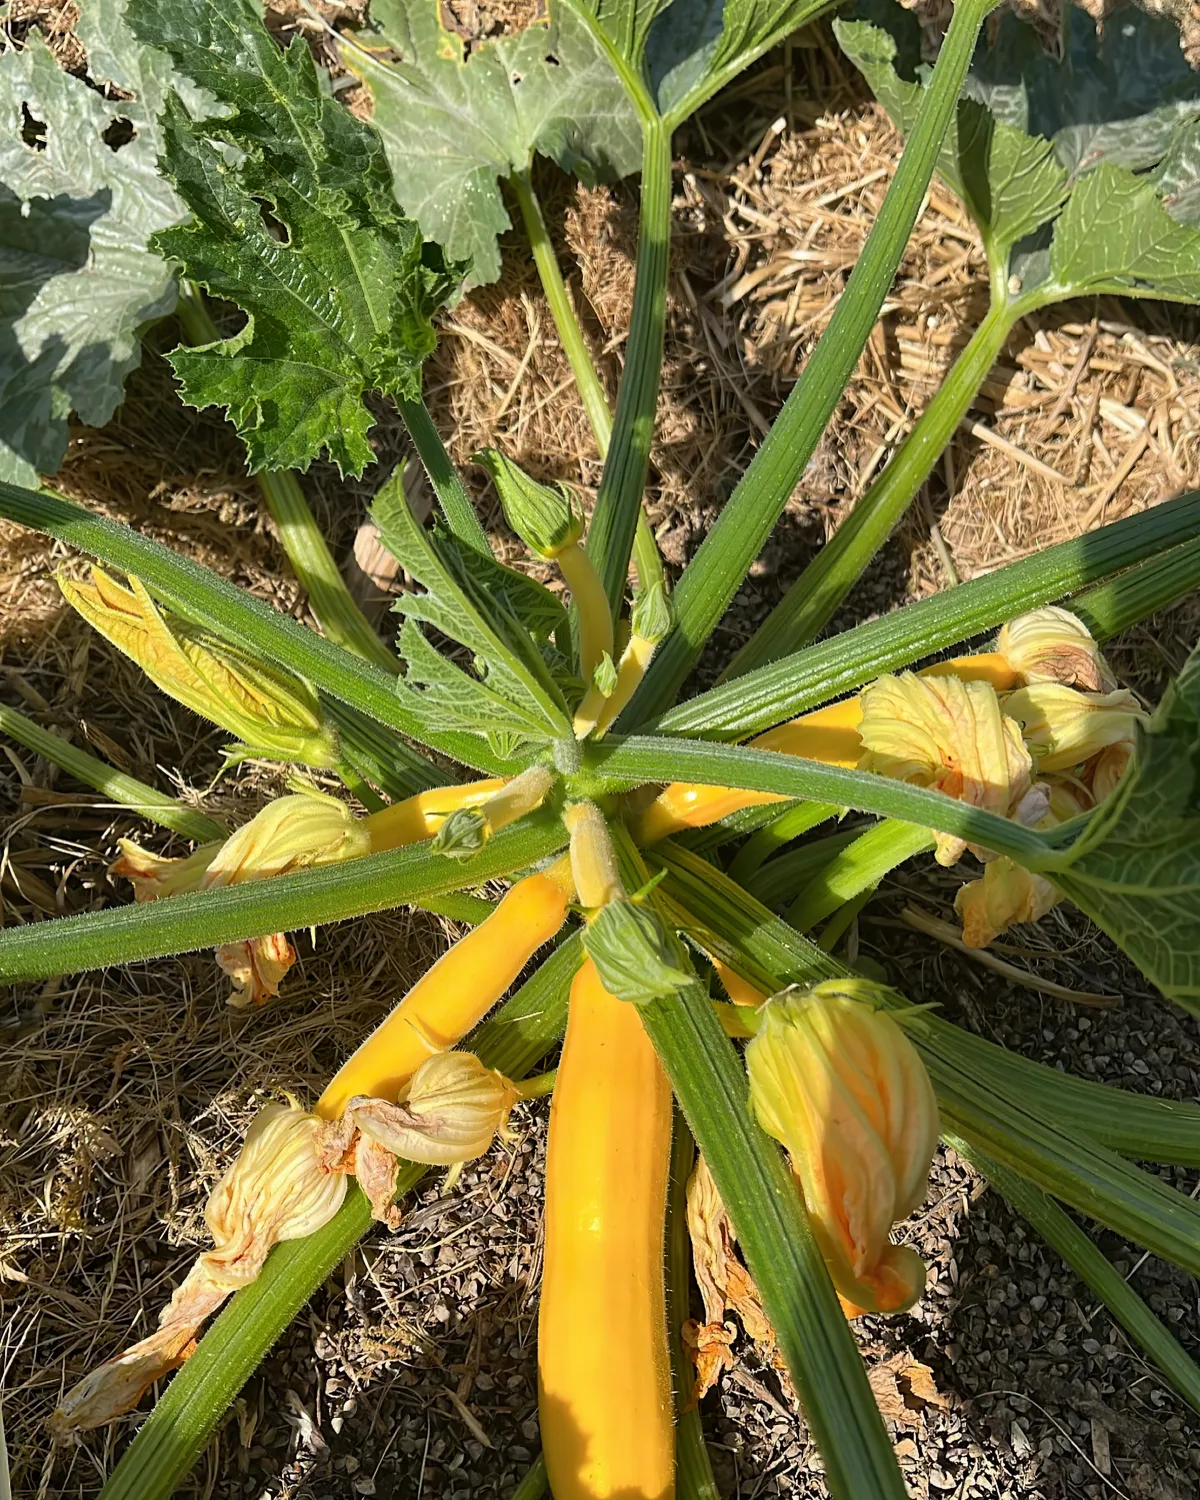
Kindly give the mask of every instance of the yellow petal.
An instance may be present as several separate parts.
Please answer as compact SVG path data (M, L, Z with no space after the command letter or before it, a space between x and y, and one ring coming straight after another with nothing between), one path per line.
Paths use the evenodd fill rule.
M167 896L199 890L209 865L222 846L218 843L203 844L190 855L180 858L165 858L144 849L132 840L120 839L121 856L108 867L111 874L128 879L133 883L135 900L141 902Z
M969 948L983 948L1014 924L1036 921L1050 911L1060 898L1060 892L1047 880L1026 870L1005 856L987 863L982 878L964 885L956 895L955 909L963 926L963 940Z
M303 793L277 797L227 840L211 860L203 884L206 889L279 875L298 869L359 857L371 851L370 836L344 803L322 795Z
M1131 693L1122 689L1106 693L1087 693L1055 683L1036 683L1006 696L1003 711L1022 724L1025 739L1042 772L1078 767L1110 746L1121 744L1133 748L1137 725L1148 720Z

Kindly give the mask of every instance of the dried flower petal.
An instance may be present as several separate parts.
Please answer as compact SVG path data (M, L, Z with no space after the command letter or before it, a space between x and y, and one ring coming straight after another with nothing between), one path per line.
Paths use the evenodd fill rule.
M963 941L970 948L983 948L1014 924L1036 921L1050 911L1060 898L1060 892L1049 880L1026 870L1007 857L1001 857L987 864L982 877L961 887L956 896L955 908L963 927Z
M762 1127L785 1145L801 1183L816 1235L838 1290L855 1308L893 1312L912 1303L924 1287L924 1268L917 1255L889 1242L891 1225L911 1213L923 1197L938 1130L938 1114L932 1088L918 1053L893 1018L877 1007L879 986L850 980L785 991L763 1007L761 1028L746 1049L753 1107Z
M297 958L296 950L284 933L275 933L259 938L221 945L215 954L218 965L235 985L226 1002L232 1009L246 1009L252 1006L261 1006L278 994L280 985Z
M162 857L144 849L132 840L120 839L121 856L109 866L109 873L130 880L134 887L134 899L139 902L199 890L209 865L221 847L217 842L201 845L190 855L179 858Z
M881 678L862 694L862 718L859 730L864 750L859 767L892 778L935 789L968 804L1007 817L1019 809L1031 786L1032 760L1022 740L1019 725L1003 711L995 689L986 681L964 682L953 676L922 676L906 673ZM967 846L964 840L939 832L934 834L939 863L953 865Z
M319 1120L293 1106L268 1106L252 1122L240 1155L213 1189L204 1213L215 1242L214 1249L200 1255L160 1317L157 1331L88 1374L67 1395L49 1423L56 1442L70 1441L78 1432L108 1423L133 1408L153 1382L185 1361L192 1352L199 1329L233 1291L255 1280L274 1244L307 1236L334 1218L346 1195L346 1177L330 1172L320 1163L318 1149Z
M1096 693L1113 691L1116 682L1095 641L1078 617L1066 610L1055 606L1047 606L1017 617L1002 628L996 644L996 651L1006 658L1024 684L1051 682Z

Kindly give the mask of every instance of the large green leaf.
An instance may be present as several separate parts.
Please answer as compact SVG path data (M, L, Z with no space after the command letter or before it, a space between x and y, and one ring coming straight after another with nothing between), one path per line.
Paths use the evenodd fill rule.
M125 376L139 364L141 327L171 311L177 291L167 261L147 248L152 234L182 219L185 209L155 166L160 143L156 117L170 73L165 57L135 42L124 21L124 0L91 0L79 22L79 35L89 51L89 79L67 74L34 31L22 49L0 53L0 477L29 483L57 469L65 452L68 414L73 410L88 424L103 425L121 401ZM104 89L111 83L121 92L110 99Z
M303 38L283 52L269 35L252 0L130 0L129 20L138 36L169 51L181 70L230 108L229 118L195 120L177 95L169 95L163 116L165 168L192 212L192 222L156 236L155 247L179 261L191 279L239 306L249 316L244 330L212 345L178 349L170 357L188 404L225 406L247 445L251 468L305 468L323 448L344 472L360 473L375 458L366 437L374 421L363 399L372 389L412 400L420 394L420 364L436 343L430 317L456 283L436 253L425 253L417 225L403 218L392 192L390 171L379 135L328 96Z
M1188 224L1200 191L1200 159L1195 123L1200 117L1200 76L1187 65L1174 22L1129 8L1101 30L1076 8L1063 10L1061 60L1051 58L1034 32L1010 13L1001 19L992 42L981 42L938 164L939 175L959 194L981 230L1001 300L1031 298L1039 303L1102 290L1185 300L1200 298L1200 231ZM836 24L839 41L902 131L912 129L929 72L921 63L916 16L886 0L867 0L868 19Z
M466 44L460 35L444 28L437 0L374 0L362 45L343 37L342 56L371 89L375 104L373 122L382 137L394 175L397 197L427 238L441 245L451 257L470 260L473 283L494 282L502 268L496 236L511 226L500 183L528 167L537 152L588 182L622 176L637 169L641 152L638 118L610 60L584 19L563 0L549 0L544 21L535 21L517 34Z
M1196 651L1168 691L1141 740L1135 764L1114 795L1094 814L1083 835L1046 870L1058 885L1124 949L1165 994L1200 1016L1200 651Z

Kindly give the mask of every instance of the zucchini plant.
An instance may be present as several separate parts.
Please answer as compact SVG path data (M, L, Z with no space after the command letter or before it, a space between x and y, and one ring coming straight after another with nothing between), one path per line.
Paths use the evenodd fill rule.
M730 79L822 6L727 0L719 16L686 0L559 0L519 35L466 50L423 0L377 0L368 32L340 43L376 101L373 124L343 109L300 40L281 48L251 0L99 0L87 33L93 64L135 95L158 212L130 252L145 282L123 304L105 368L118 386L136 330L178 279L242 310L232 337L203 334L170 356L185 401L227 411L255 473L276 477L324 455L354 476L373 464L371 399L395 402L429 474L440 512L432 529L417 522L398 475L382 480L370 510L384 543L410 576L394 655L341 609L336 580L320 570L332 624L320 636L161 545L47 492L0 480L0 513L96 560L89 579L62 581L68 601L163 689L235 736L229 751L335 772L362 807L300 787L231 833L4 710L0 729L199 847L181 860L126 842L115 870L133 883L135 903L0 933L0 977L12 983L213 947L241 1005L268 1003L297 959L286 932L414 903L470 925L346 1062L316 1102L264 1109L205 1210L212 1238L146 1338L82 1375L51 1423L64 1442L133 1410L154 1380L179 1370L106 1481L106 1500L168 1496L271 1344L356 1241L435 1165L457 1170L503 1132L513 1100L548 1087L527 1076L567 1031L551 1114L539 1366L545 1471L558 1500L712 1495L713 1484L682 1361L679 1233L664 1286L664 1219L696 1143L704 1159L701 1219L727 1216L840 1500L906 1493L848 1321L909 1306L924 1288L924 1267L891 1233L920 1200L938 1132L1011 1198L1199 1410L1200 1370L1085 1237L1061 1204L1200 1274L1200 1207L1135 1162L1200 1165L1200 1111L1062 1075L973 1036L837 958L838 940L879 881L906 858L972 863L958 903L970 942L1071 899L1177 1004L1200 1014L1200 820L1195 789L1200 657L1192 657L1152 717L1114 681L1099 644L1200 583L1200 494L1189 494L832 638L810 644L915 490L1020 311L1095 289L1200 300L1195 90L1148 21L1118 33L1168 61L1107 94L1104 128L1082 133L1077 73L1125 79L1123 60L1068 23L1082 61L1067 90L1011 20L979 42L991 0L960 0L929 76L873 19L840 23L839 36L908 136L893 182L827 330L704 544L671 589L641 512L660 377L670 232L672 132ZM994 273L989 329L847 525L715 688L687 697L686 681L795 487L871 332L935 168L960 190L980 225ZM568 599L497 559L421 398L438 312L466 284L495 277L509 183L606 461L592 515L491 448L477 455L527 552L558 570ZM637 279L623 374L611 417L566 296L528 173L535 152L581 173L642 171ZM68 405L102 421L114 392L88 407L52 340L34 389L39 421L5 430L22 479L54 467ZM9 149L10 239L61 211L58 144L41 167ZM34 44L0 62L57 125L90 108ZM17 309L15 346L55 314L50 297ZM822 827L849 809L874 821L832 834Z

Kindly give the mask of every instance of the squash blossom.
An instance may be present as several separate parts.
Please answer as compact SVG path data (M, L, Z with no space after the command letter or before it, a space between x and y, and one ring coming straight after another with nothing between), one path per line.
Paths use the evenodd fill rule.
M1124 746L1127 760L1135 744L1136 726L1149 721L1130 691L1121 689L1103 693L1083 692L1055 683L1035 683L1005 696L1004 712L1021 723L1025 740L1041 772L1060 771L1080 766L1111 747Z
M311 1235L331 1220L341 1207L347 1188L346 1177L322 1167L318 1150L321 1121L293 1105L270 1105L254 1119L238 1158L212 1190L204 1215L215 1247L200 1255L160 1316L158 1329L151 1335L91 1372L68 1393L48 1424L56 1441L70 1441L77 1432L105 1424L134 1408L149 1385L182 1364L193 1351L200 1327L233 1292L255 1280L274 1244Z
M486 1154L497 1135L509 1140L508 1117L519 1095L517 1087L470 1052L448 1051L429 1057L417 1069L398 1102L360 1095L351 1098L341 1119L323 1124L320 1139L321 1160L328 1169L354 1173L370 1199L374 1218L395 1227L400 1221L394 1203L399 1159L450 1168L447 1187L454 1183L464 1163Z
M863 747L859 768L939 791L975 807L1025 822L1036 822L1045 810L1045 794L1032 790L1033 761L1015 717L1003 710L994 686L983 680L964 682L952 675L918 676L909 672L880 678L862 694L862 718L858 730ZM968 846L964 840L938 831L934 836L938 863L953 865Z
M1110 692L1118 686L1096 643L1083 623L1067 610L1054 606L1047 606L1017 617L1002 628L996 642L996 651L1008 661L1022 685L1053 683L1097 693Z
M184 621L160 611L139 579L130 575L126 589L98 567L92 567L90 585L59 576L58 582L65 599L102 635L137 664L158 687L190 709L238 737L240 743L225 750L229 764L256 755L323 768L335 767L339 758L336 733L323 717L316 694L303 681L262 665L254 657Z
M284 795L269 804L220 846L206 845L181 860L163 859L126 840L120 841L122 855L111 867L113 873L132 879L138 901L272 877L310 866L323 865L361 856L371 850L371 836L345 805L320 793ZM297 954L284 933L225 944L217 949L217 961L236 986L229 1002L235 1009L262 1003L274 996Z
M925 1286L925 1266L915 1252L889 1240L891 1226L911 1213L922 1200L938 1132L938 1111L930 1081L918 1053L893 1018L875 1006L880 988L864 980L842 980L786 990L763 1006L759 1030L746 1049L752 1107L762 1127L784 1145L799 1179L817 1240L847 1311L896 1312L913 1304Z

